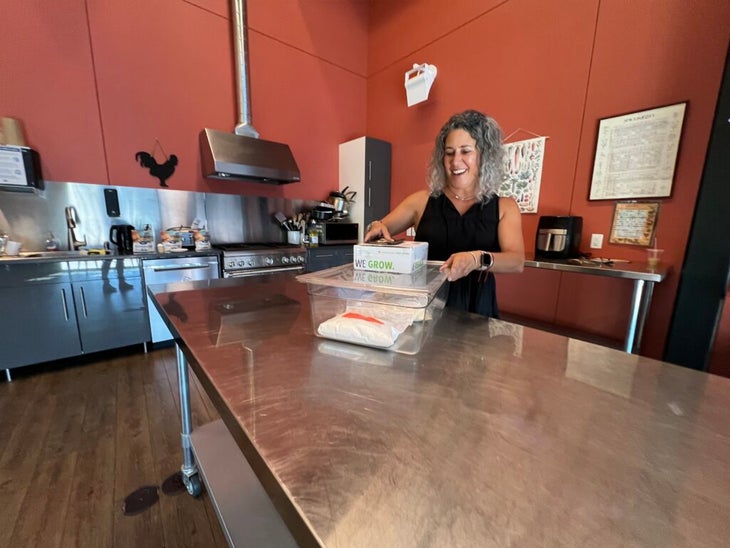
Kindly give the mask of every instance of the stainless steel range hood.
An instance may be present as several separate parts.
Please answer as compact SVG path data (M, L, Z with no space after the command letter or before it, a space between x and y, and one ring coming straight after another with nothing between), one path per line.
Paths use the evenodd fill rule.
M281 143L259 139L259 135L251 123L249 88L249 77L246 14L245 0L232 0L232 20L239 113L240 119L234 134L207 128L201 131L200 136L201 166L205 177L219 179L240 179L277 184L284 184L300 181L300 173L296 162L288 145Z
M251 179L267 183L284 184L300 181L300 172L288 145L256 138L205 128L200 134L201 160L204 177L219 179Z

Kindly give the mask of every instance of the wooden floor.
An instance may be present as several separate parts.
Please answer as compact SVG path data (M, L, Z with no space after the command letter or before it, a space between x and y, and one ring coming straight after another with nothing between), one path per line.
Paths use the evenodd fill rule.
M206 547L227 546L209 498L205 493L195 500L184 491L168 496L159 489L159 502L136 516L124 516L124 499L139 487L151 485L161 487L164 480L181 469L182 459L175 353L171 347L154 350L144 355L140 346L111 355L104 354L34 367L13 370L13 382L7 383L3 374L0 383L0 547L74 546L83 547ZM219 417L191 373L191 402L194 425L199 425Z

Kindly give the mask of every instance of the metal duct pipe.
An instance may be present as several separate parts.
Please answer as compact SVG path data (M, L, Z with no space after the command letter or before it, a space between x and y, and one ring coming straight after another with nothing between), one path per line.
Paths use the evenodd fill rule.
M231 10L233 39L235 59L235 72L238 93L237 98L239 113L239 122L236 126L234 132L240 135L258 138L259 134L252 124L249 81L250 81L249 57L247 28L247 9L245 0L232 0Z

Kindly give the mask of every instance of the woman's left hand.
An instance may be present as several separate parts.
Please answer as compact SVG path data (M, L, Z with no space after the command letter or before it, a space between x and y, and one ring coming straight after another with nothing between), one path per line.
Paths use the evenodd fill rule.
M447 273L447 277L448 281L455 281L467 275L471 272L479 268L479 264L476 255L472 252L460 252L452 254L443 264L439 270Z

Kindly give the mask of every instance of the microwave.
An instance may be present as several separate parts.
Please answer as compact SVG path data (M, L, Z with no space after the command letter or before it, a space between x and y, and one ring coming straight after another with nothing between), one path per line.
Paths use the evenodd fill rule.
M30 147L9 145L0 145L0 186L1 188L17 190L24 190L43 189L43 183L40 170L40 161L38 153Z
M333 245L354 244L358 244L359 228L359 224L355 223L334 221L320 223L322 230L319 245Z

